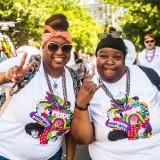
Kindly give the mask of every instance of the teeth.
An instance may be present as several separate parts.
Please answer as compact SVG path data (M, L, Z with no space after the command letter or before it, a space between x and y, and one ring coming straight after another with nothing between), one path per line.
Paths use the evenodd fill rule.
M114 70L112 69L105 69L108 70Z
M63 61L63 58L53 58L57 61Z

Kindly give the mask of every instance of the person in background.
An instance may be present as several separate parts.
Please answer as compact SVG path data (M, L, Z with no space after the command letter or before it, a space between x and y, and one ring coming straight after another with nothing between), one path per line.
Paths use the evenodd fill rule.
M82 82L83 82L84 76L86 70L84 62L85 61L81 58L76 61L77 65L77 69L76 73L77 73L79 78L81 81Z
M54 14L46 20L42 37L42 46L43 56L37 60L32 60L32 54L23 53L22 56L11 58L5 61L0 64L0 84L2 88L11 88L16 85L19 89L19 92L13 95L10 100L0 119L0 160L27 160L31 159L44 160L60 160L62 156L62 141L65 137L66 143L66 160L74 160L74 155L76 146L75 142L70 133L70 127L74 109L76 96L77 92L75 92L78 87L76 81L79 78L75 79L71 76L71 71L65 67L70 58L70 54L72 47L72 40L71 35L68 31L69 24L65 15L61 14ZM23 87L27 80L28 83L23 89ZM75 72L73 77L76 77ZM28 81L31 77L31 81Z
M94 77L95 71L95 66L94 62L93 58L94 60L94 55L88 54L86 58L85 60L84 58L84 62L86 70L90 71L89 72L89 79L92 79L93 75Z
M78 58L78 55L76 51L72 50L71 53L71 57L69 61L66 65L73 69L77 74L80 80L83 81L84 76L86 68L85 67L84 60L82 58Z
M71 126L71 133L79 144L89 144L89 152L92 160L143 160L141 159L150 160L159 160L160 154L159 149L160 151L160 123L159 119L160 115L160 102L159 104L160 95L156 86L152 84L150 80L140 67L136 65L132 65L128 67L125 64L125 58L127 53L124 41L116 33L105 33L99 34L100 41L97 46L95 53L97 58L97 72L93 77L92 81L88 80L88 72L86 72L83 83L76 100L75 111Z
M32 46L22 46L20 47L16 50L16 55L18 56L22 56L26 51L27 55L28 55L32 54L30 55L36 55L41 54L41 51L38 49Z
M137 61L133 63L141 66L143 66L155 69L160 69L160 47L159 47L155 45L156 43L155 37L151 34L146 34L144 37L144 44L146 48L141 52L137 54L136 60Z

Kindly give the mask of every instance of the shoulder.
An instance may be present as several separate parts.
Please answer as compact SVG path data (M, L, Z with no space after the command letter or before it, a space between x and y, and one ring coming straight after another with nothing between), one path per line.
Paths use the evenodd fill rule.
M68 66L65 66L65 69L69 71L70 74L74 74L76 76L77 75L78 76L74 69Z
M144 72L148 72L152 73L156 71L154 69L143 66L134 65L130 65L132 66L129 66L130 71L134 73L141 74Z
M134 76L134 78L137 77L139 79L140 76L142 79L146 77L146 75L144 71L143 72L143 67L145 71L145 69L148 70L146 68L148 67L144 67L136 65L132 65L128 67L130 72L131 77L133 78Z
M139 70L139 66L137 65L132 65L128 66L129 70L133 71L138 70Z
M65 70L67 70L67 73L71 75L69 76L71 76L73 80L80 81L80 80L77 73L71 68L67 66L65 66Z
M134 66L134 70L133 68L132 73L134 73L133 76L140 77L140 76L144 78L142 79L147 79L145 78L149 79L150 83L156 86L159 91L160 89L160 80L159 73L155 70L154 69L142 66Z
M156 51L160 51L160 47L158 46L156 46Z

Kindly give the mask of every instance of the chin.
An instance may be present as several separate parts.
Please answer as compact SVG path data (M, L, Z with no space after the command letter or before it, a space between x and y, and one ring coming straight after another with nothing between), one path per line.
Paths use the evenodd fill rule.
M117 81L116 80L115 77L111 76L104 76L106 77L101 79L109 83L113 83Z
M63 68L65 65L65 63L52 63L52 67L55 68Z

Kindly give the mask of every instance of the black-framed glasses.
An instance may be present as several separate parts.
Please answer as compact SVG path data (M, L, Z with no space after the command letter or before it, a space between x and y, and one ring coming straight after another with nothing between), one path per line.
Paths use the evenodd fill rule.
M54 42L51 42L47 43L48 50L51 52L55 52L60 48L61 48L63 52L68 53L70 53L72 48L72 45L70 44L66 44L60 45Z
M98 38L102 40L103 39L104 39L109 35L111 35L113 39L114 38L120 38L122 34L122 32L118 31L113 31L111 32L106 32L98 34Z
M145 43L150 43L148 42L152 43L156 40L146 40Z

